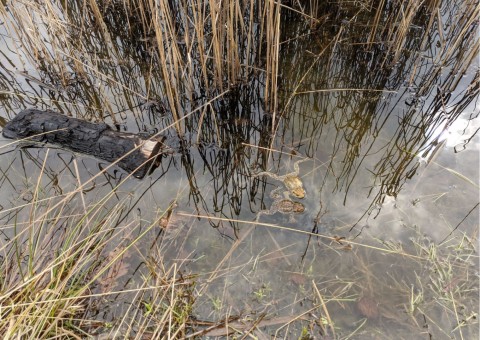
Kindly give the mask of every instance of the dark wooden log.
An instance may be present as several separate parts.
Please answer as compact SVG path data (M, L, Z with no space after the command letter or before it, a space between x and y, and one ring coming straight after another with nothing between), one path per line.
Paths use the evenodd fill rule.
M97 124L70 117L51 111L43 111L35 109L29 109L21 112L3 128L3 137L14 139L26 139L41 142L46 142L59 145L70 150L91 155L110 162L115 162L120 167L138 178L143 178L149 170L161 149L163 138L159 141L143 138L134 134L114 131L105 123Z

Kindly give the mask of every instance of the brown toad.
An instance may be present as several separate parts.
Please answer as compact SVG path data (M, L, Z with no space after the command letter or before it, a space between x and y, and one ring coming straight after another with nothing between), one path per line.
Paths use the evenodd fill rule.
M305 207L302 203L290 200L288 197L284 197L278 193L283 188L277 188L270 193L270 197L274 199L272 206L267 210L263 210L257 213L256 221L257 219L257 222L261 215L272 215L278 212L282 214L289 214L289 222L293 223L295 220L294 215L302 213L305 211Z
M293 166L294 168L294 172L289 173L282 176L277 175L273 173L266 171L258 173L252 176L253 177L264 175L268 176L272 178L283 182L288 191L284 192L287 194L292 194L294 197L302 199L305 197L306 192L303 187L303 183L299 177L299 164L309 159L305 158L299 160L295 162Z

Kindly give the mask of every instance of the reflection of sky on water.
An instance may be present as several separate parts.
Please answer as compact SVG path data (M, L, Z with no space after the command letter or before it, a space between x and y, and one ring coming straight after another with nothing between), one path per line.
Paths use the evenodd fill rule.
M405 185L397 200L390 199L383 207L383 212L377 221L371 223L376 226L375 232L379 232L386 237L393 238L392 232L396 231L400 235L405 232L405 228L417 228L436 241L444 241L451 233L454 228L458 227L453 234L459 235L464 232L468 234L475 232L479 222L479 212L475 206L478 202L479 164L480 136L473 136L479 127L478 120L472 121L461 117L448 128L440 127L437 134L433 133L432 138L439 140L439 148L432 149L429 155L420 159L421 165L417 175ZM470 113L463 115L469 117Z
M460 117L448 128L444 137L446 140L446 146L453 148L458 152L462 151L466 148L466 144L470 139L476 133L479 128L478 120L473 121L464 117ZM478 138L474 138L471 142L471 146L468 142L468 149L473 150L479 150ZM475 108L477 116L480 111L480 105Z
M472 121L472 118L477 118L480 113L480 103L473 102L466 109L462 115L451 124L447 126L447 122L435 127L434 131L431 133L430 142L434 141L438 144L443 144L447 148L451 148L456 152L461 152L467 149L467 143L469 150L479 150L478 137L475 137L480 126L478 123L478 119ZM422 155L421 160L427 162L436 153L437 149L433 147L426 155Z

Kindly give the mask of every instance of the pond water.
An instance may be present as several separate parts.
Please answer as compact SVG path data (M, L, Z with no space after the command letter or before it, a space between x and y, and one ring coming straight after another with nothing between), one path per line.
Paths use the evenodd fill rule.
M54 78L56 66L46 70L32 62L18 37L13 37L5 22L0 27L0 116L3 124L25 108L50 109L92 121L104 121L126 132L160 133L167 136L168 149L156 170L141 181L130 177L122 170L103 161L54 146L23 146L0 136L2 248L18 235L18 228L32 220L31 202L48 207L61 218L56 222L61 233L93 207L99 210L91 219L113 218L111 240L104 250L107 258L122 250L122 259L95 285L94 293L124 291L103 297L87 317L116 324L128 311L153 257L161 256L164 269L175 265L184 276L193 275L195 281L193 314L200 320L216 321L239 315L241 321L258 320L258 329L253 334L260 337L298 338L306 332L316 337L371 339L478 338L478 310L479 142L478 56L463 70L454 63L459 54L445 54L444 44L455 44L440 35L429 36L428 47L422 49L424 29L421 16L412 26L400 55L383 68L385 46L368 49L354 43L365 36L362 16L354 16L344 9L342 21L326 19L322 28L312 29L301 17L284 13L278 80L278 109L274 115L263 101L265 75L253 74L221 96L190 97L185 103L182 123L187 133L178 136L156 72L144 73L150 67L121 31L115 37L115 22L108 21L112 34L110 44L99 45L101 33L93 36L77 54L51 47L63 59L87 57L84 75L66 70L69 82ZM279 176L295 173L306 192L302 199L290 194L288 199L302 204L306 211L294 213L276 211L281 198L270 196L273 190L287 191L283 179L265 175L256 176L260 171ZM446 24L463 9L445 4L439 17ZM40 26L40 35L51 38L48 27ZM452 29L447 25L443 35L450 38ZM226 335L220 331L206 334L213 337ZM134 247L126 245L139 238Z

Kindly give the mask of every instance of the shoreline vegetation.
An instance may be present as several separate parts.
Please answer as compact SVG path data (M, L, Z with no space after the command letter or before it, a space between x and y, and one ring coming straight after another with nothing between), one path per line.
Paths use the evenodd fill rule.
M278 146L288 133L296 134L306 156L315 160L323 121L346 129L332 143L333 153L324 168L338 177L333 190L345 190L344 200L362 165L359 151L395 115L393 105L406 105L397 130L375 155L378 159L363 216L374 219L384 203L397 195L422 168L418 158L445 171L467 191L479 191L474 178L441 166L434 159L442 142L437 129L447 129L478 100L480 86L478 24L480 9L476 1L400 0L322 1L117 0L5 1L0 2L0 18L10 45L0 48L2 64L0 80L0 102L7 117L1 117L2 128L19 110L34 106L130 132L166 137L187 173L187 184L160 207L151 207L156 216L147 219L136 205L135 191L142 185L121 174L102 188L97 183L115 171L115 161L87 178L79 173L80 161L65 162L65 172L77 181L64 182L48 171L48 156L58 151L48 148L41 159L25 151L33 169L16 170L11 164L2 169L2 183L17 183L8 177L24 178L25 191L12 193L11 206L1 206L2 240L0 247L0 332L5 339L160 338L176 339L231 336L317 338L388 338L402 329L423 338L433 335L464 340L478 336L478 227L465 231L459 226L479 212L475 201L444 240L436 242L424 234L418 224L404 225L410 238L409 244L373 237L358 237L366 224L354 223L343 228L348 237L299 230L227 216L217 205L230 189L229 210L238 217L241 203L254 205L256 192L266 191L264 181L251 176L254 166L266 171L270 163L281 164L280 157L300 158L300 152ZM233 254L245 244L261 242L251 235L259 229L267 235L288 230L322 246L322 254L350 254L356 270L350 276L320 277L303 263L298 272L290 272L285 290L293 285L309 309L290 317L264 312L273 288L249 276L259 264L267 264L272 272L290 261L283 246L238 264ZM228 251L217 256L213 271L191 272L185 269L197 250L187 238L202 220L221 232L225 221ZM227 284L217 282L239 273L250 280L258 309L248 310L230 305ZM198 146L205 173L212 172L213 199L201 196L195 165L187 149ZM215 206L211 215L177 212L178 202L188 196L199 212L211 200ZM332 261L320 267L326 272L342 272L344 264ZM175 170L176 163L164 157L159 171ZM219 151L229 162L222 163L222 156L210 162L208 148ZM350 110L336 115L330 112L332 101ZM362 321L336 318L337 313L360 316ZM22 143L14 142L0 147L4 153ZM314 221L315 229L326 210L321 207ZM122 296L123 304L109 305L113 296ZM132 268L132 256L138 257L141 269ZM85 199L89 191L100 188L94 199ZM458 85L468 77L470 84L461 92ZM392 297L389 304L379 302L379 295ZM305 111L304 121L297 122L297 111ZM457 147L465 150L474 134ZM164 258L167 253L178 252L174 260ZM316 111L303 109L314 100ZM133 271L123 287L120 279ZM430 198L436 203L445 193ZM211 294L212 287L224 293ZM13 76L3 71L14 68Z

